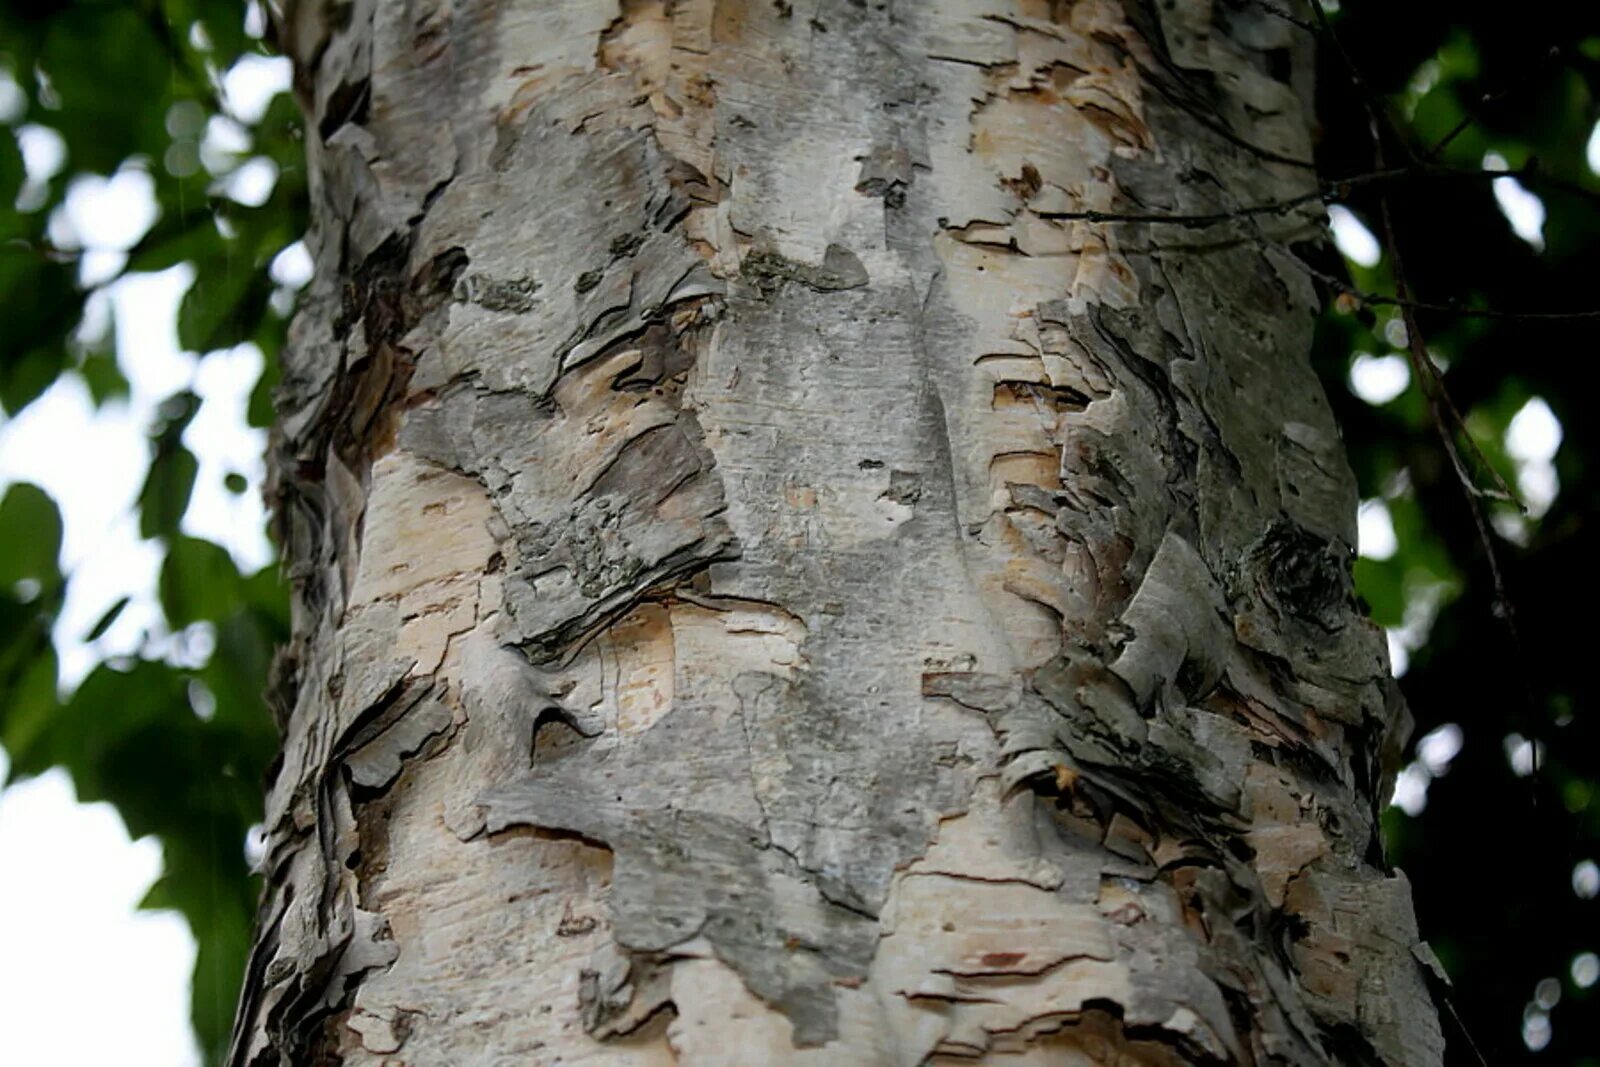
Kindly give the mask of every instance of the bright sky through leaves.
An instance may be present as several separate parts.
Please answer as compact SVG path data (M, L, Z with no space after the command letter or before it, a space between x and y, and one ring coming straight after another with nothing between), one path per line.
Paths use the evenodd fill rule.
M154 587L161 556L157 543L140 540L133 508L149 463L149 430L161 400L186 387L201 396L201 409L182 437L201 465L182 530L226 546L242 569L255 570L271 559L260 492L265 435L246 426L245 405L262 368L262 355L250 344L198 358L179 350L175 330L177 306L192 274L182 265L160 274L128 276L108 289L117 329L117 358L132 395L95 408L81 377L66 374L13 419L0 416L0 492L11 482L30 481L48 490L65 519L63 563L74 576L54 634L65 686L75 686L101 658L138 649L144 632L163 630ZM162 867L156 840L129 841L117 812L108 804L78 805L67 774L57 770L0 793L0 969L0 1064L117 1064L121 1067L187 1067L200 1062L189 1020L189 988L195 948L187 923L176 913L134 910ZM156 220L149 176L138 168L125 166L113 178L77 178L51 231L64 245L87 249L79 274L89 284L116 273L124 251ZM250 56L228 72L223 85L235 114L258 119L272 95L288 84L287 61ZM62 165L61 140L52 132L37 126L19 138L30 174L51 174ZM246 204L266 199L277 168L263 160L248 163L230 179L229 196ZM301 244L274 276L282 285L303 285L310 266ZM91 646L82 640L105 611L124 595L133 599L109 630ZM229 473L245 477L245 492L231 492L223 482ZM94 1025L83 1023L84 1005L93 1005ZM6 108L6 81L0 81L0 113Z

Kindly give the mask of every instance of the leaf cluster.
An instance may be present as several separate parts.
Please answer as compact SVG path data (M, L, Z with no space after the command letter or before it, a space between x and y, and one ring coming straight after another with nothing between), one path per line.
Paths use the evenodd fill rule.
M0 428L66 377L79 377L97 406L125 404L147 339L117 336L106 324L107 293L122 277L185 266L193 280L178 311L179 346L199 357L247 343L261 349L267 368L250 399L249 422L259 428L271 423L271 390L293 293L273 279L268 266L300 235L307 210L299 110L287 93L272 97L263 114L241 114L225 90L230 69L265 58L263 8L233 0L8 0L0 5L0 339ZM287 635L287 596L274 567L244 574L226 548L184 533L199 464L185 437L201 401L185 387L161 403L149 432L149 467L136 501L139 534L162 552L157 598L161 616L131 648L118 648L70 691L62 687L55 639L85 640L99 648L130 604L123 597L86 633L55 633L74 575L62 567L63 519L46 491L29 484L0 485L0 737L14 778L65 767L81 800L112 802L134 838L154 835L162 845L165 868L142 906L181 911L198 940L192 1016L208 1062L219 1059L230 1029L258 891L245 859L246 834L260 817L263 776L277 743L263 695L273 650ZM70 201L80 186L133 173L149 184L156 209L153 223L126 248L97 249L70 225ZM238 178L247 166L276 174L267 197L239 193ZM93 463L93 456L63 456L63 463ZM228 488L247 488L235 473Z

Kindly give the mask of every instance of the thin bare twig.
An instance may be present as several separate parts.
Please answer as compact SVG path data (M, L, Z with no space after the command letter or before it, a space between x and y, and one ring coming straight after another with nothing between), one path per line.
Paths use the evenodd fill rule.
M1188 228L1199 228L1253 216L1285 214L1309 203L1332 203L1347 199L1354 190L1371 185L1416 180L1435 180L1493 181L1503 178L1537 181L1546 177L1535 165L1505 172L1418 165L1375 171L1322 182L1317 190L1292 197L1214 212L1193 214L1121 212L1087 209L1081 211L1041 213L1046 217L1057 220L1178 225ZM1600 201L1600 193L1579 188L1574 190Z
M1059 221L1082 221L1104 224L1172 225L1188 229L1199 229L1228 222L1288 214L1311 203L1331 203L1347 198L1353 189L1413 179L1460 180L1485 180L1534 174L1534 170L1502 172L1470 171L1417 165L1369 172L1323 183L1318 190L1282 200L1270 201L1217 212L1184 214L1152 212L1123 212L1086 209L1081 211L1044 213L1044 217ZM1364 291L1335 276L1319 271L1296 257L1291 257L1301 269L1343 294L1364 305L1404 307L1462 317L1530 321L1600 320L1600 309L1565 311L1512 311L1454 303L1431 302Z
M1318 280L1327 284L1358 303L1373 306L1386 306L1452 315L1457 317L1523 321L1567 321L1600 320L1600 309L1569 311L1511 311L1478 306L1426 301L1366 292L1336 277L1317 270L1297 258L1303 267Z
M1422 155L1424 159L1431 160L1435 158L1477 120L1473 114L1468 113L1449 131L1437 142ZM1482 94L1477 102L1480 105L1490 105L1503 100L1526 85L1532 73L1523 78L1496 91ZM1560 56L1560 49L1557 45L1548 50L1547 58L1554 59Z
M1383 241L1389 254L1395 282L1397 300L1407 331L1408 353L1428 406L1433 427L1452 463L1484 553L1492 581L1494 612L1505 626L1519 674L1533 757L1530 779L1530 805L1537 809L1538 757L1538 720L1525 649L1481 500L1483 493L1462 462L1448 414L1475 456L1486 469L1493 469L1476 445L1449 396L1442 377L1428 354L1410 294L1386 190L1380 188L1377 193ZM1348 75L1363 93L1367 93L1360 71L1339 40L1319 2L1311 0L1323 32L1345 64ZM1371 118L1375 170L1385 170L1387 166L1377 110L1368 96L1368 111Z

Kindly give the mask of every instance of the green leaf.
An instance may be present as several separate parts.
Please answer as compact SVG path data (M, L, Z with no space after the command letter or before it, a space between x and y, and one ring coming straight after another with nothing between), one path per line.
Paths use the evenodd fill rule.
M0 500L0 590L9 590L24 578L48 585L61 577L58 562L63 534L61 518L53 501L45 491L31 484L19 483L11 486Z
M156 425L152 429L154 453L139 500L141 536L170 538L176 535L190 499L198 468L197 460L181 443L182 434L199 410L200 400L195 393L185 390L167 397L158 408Z
M191 994L191 1015L198 1040L211 1062L220 1062L225 1055L232 1029L234 1015L248 960L253 912L234 901L212 907L208 916L189 919L196 930L197 951ZM207 870L207 878L214 884L218 877L216 870ZM233 835L238 848L242 850L243 833ZM235 875L238 881L248 883L242 875Z
M88 388L92 399L97 407L111 399L126 398L130 392L130 384L112 354L90 353L78 364L77 371Z
M220 622L237 610L244 601L240 575L227 551L212 542L185 536L176 536L171 542L159 576L159 594L164 613L173 629L179 629L199 621Z
M265 770L275 748L276 732L264 698L273 649L280 635L262 625L260 619L249 613L238 613L217 626L216 650L200 677L217 701L212 722L218 729L230 730L237 741L232 750L233 763L247 780L256 781Z
M145 910L175 909L184 915L195 935L198 949L192 984L192 1018L207 1062L216 1063L223 1059L248 955L257 880L249 876L243 860L243 844L247 825L206 804L215 814L164 845L164 872L139 904Z
M72 271L63 264L48 260L36 248L20 243L0 249L0 305L6 309L5 329L0 329L0 406L13 415L46 390L67 363L66 338L81 315L82 294L76 287Z
M153 459L139 498L140 534L145 538L174 536L187 509L198 470L197 460L187 449L180 446L160 450Z
M87 635L84 641L91 642L99 639L107 632L131 601L131 597L123 596L112 605L98 620Z
M247 262L236 263L224 255L219 262L197 264L196 279L179 304L178 333L180 345L186 350L202 353L235 345L249 339L270 294L270 287L260 272Z
M191 422L200 409L200 399L193 391L184 390L173 394L162 401L157 410L158 422L153 431L157 439L175 440Z
M23 354L5 368L5 373L0 376L0 406L13 413L19 411L45 392L66 366L65 350L56 348L38 348Z
M21 654L16 675L8 678L9 671L0 669L0 742L12 760L8 774L13 778L25 773L29 754L58 711L58 663L47 626L35 626L26 636L26 643L11 646ZM42 770L48 763L36 766Z
M29 742L16 749L7 746L19 771L32 775L54 766L63 766L72 774L80 801L110 800L121 805L111 786L115 780L117 755L131 738L159 724L181 706L187 714L187 705L180 703L182 692L175 670L159 663L145 661L123 670L104 663L92 670L69 700L37 726ZM122 811L131 830L140 820Z

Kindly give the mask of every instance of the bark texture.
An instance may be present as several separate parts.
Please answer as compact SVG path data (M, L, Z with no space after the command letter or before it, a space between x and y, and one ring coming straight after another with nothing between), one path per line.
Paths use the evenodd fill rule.
M267 890L234 1049L237 1065L304 1064L1434 1064L1442 1054L1405 880L1383 864L1375 814L1405 719L1376 629L1359 617L1349 580L1356 498L1335 428L1306 358L1316 300L1291 245L1318 236L1308 213L1199 229L1091 224L1084 210L1195 214L1295 196L1313 188L1302 32L1266 4L1013 0L301 0L281 20L310 118L316 272L284 363L274 489L294 585L295 637L277 672L285 748L268 801Z

